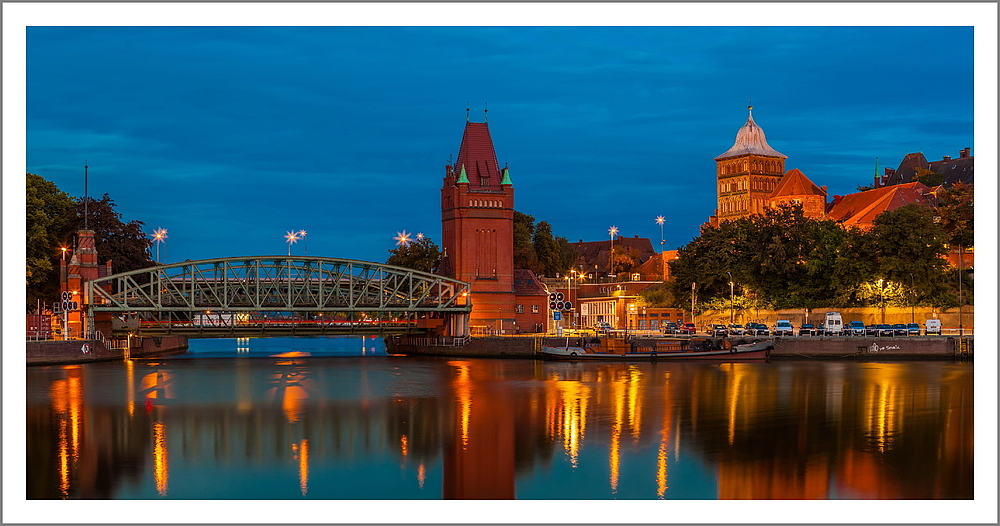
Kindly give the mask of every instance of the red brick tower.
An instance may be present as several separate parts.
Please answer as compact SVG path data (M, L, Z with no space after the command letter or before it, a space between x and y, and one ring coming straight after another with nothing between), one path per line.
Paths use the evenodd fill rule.
M726 152L715 158L717 165L717 184L718 207L715 214L719 221L731 220L762 213L767 205L768 196L773 192L784 175L784 164L787 157L769 146L762 128L755 123L752 114L752 106L748 106L748 120L738 132L733 146Z
M61 291L70 293L72 300L82 309L85 304L91 302L93 298L85 297L85 283L111 274L111 260L107 261L104 265L99 265L93 230L82 229L77 231L77 244L68 265L63 260L61 274ZM77 310L69 313L67 317L71 337L83 337L86 333L96 329L107 335L111 334L110 313L101 313L95 322L95 326L88 326L84 322L82 310Z
M472 312L470 316L470 326L496 331L513 329L515 309L513 243L514 192L507 167L500 170L487 123L467 122L457 158L453 165L447 165L441 193L443 261L442 274L471 283Z

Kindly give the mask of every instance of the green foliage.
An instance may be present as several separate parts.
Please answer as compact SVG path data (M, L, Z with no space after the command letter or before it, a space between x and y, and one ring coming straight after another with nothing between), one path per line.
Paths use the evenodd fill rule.
M533 240L534 250L538 260L543 275L553 277L558 273L564 271L566 267L562 266L561 248L552 235L551 225L545 221L541 221L536 225Z
M936 173L928 169L918 168L912 179L913 181L917 181L931 188L942 185L944 181L944 175Z
M427 272L435 272L441 263L441 252L438 246L434 243L430 237L426 236L416 241L389 250L390 255L385 264L396 266Z
M535 231L534 218L530 215L515 211L514 216L513 234L514 268L521 269L531 269L537 274L541 275L540 271L541 267L532 241L534 236Z
M72 232L83 229L85 225L94 232L95 244L99 259L98 264L111 260L113 274L154 266L155 262L151 259L150 248L154 242L143 232L144 222L136 220L123 223L121 214L116 211L114 201L105 193L100 201L91 198L85 203L85 199L78 200L74 206L70 226ZM85 208L87 217L85 222Z
M944 230L934 221L931 209L912 204L877 216L869 233L854 228L846 231L832 221L806 218L798 206L766 210L764 214L722 223L718 228L705 228L701 235L679 250L679 258L669 263L674 280L669 283L674 307L684 307L690 302L692 281L697 284L697 297L708 298L700 304L705 308L717 302L728 304L730 278L734 282L736 290L757 308L812 308L832 305L857 306L870 304L870 293L865 284L881 280L909 287L912 273L914 301L927 301L949 291L944 284Z
M639 292L637 302L640 306L653 307L672 307L675 303L673 293L670 282L664 282L646 288Z
M67 232L67 225L73 205L73 199L54 184L35 174L27 173L26 178L26 268L27 306L29 310L35 308L38 299L49 304L58 297L59 278L58 273L59 261L63 253L58 249Z
M612 248L613 266L613 272L618 275L632 272L640 263L641 256L638 250L631 246L617 245Z
M941 224L948 236L947 243L958 246L969 247L974 246L974 194L972 186L957 181L950 189L942 191L938 195L940 202L938 209Z

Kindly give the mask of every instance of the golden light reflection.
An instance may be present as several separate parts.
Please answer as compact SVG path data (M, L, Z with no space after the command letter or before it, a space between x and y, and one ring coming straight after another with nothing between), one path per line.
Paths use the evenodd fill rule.
M640 394L640 382L642 374L639 368L634 365L629 365L628 370L628 414L629 426L634 441L638 442L640 437L641 425L642 396Z
M578 459L580 446L585 436L587 408L591 389L581 382L575 381L560 381L555 384L561 394L562 407L557 419L561 421L561 432L564 450L570 457L571 466L574 468L578 467Z
M668 446L671 429L672 413L672 401L669 395L669 374L668 372L664 387L664 411L662 419L662 426L660 432L660 441L657 459L657 494L658 498L663 499L665 495L665 490L668 489L667 480L668 454Z
M402 435L400 438L400 445L401 455L405 458L408 454L408 439L406 435Z
M168 455L165 434L165 425L161 422L154 422L153 427L153 446L154 476L157 492L162 496L166 496L168 489Z
M423 487L425 482L426 472L424 464L421 462L418 467L417 476L419 487L421 490Z
M874 414L874 437L876 446L880 452L884 452L892 447L892 442L895 429L896 400L895 391L886 381L879 381L877 385L877 399Z
M293 458L298 460L298 471L301 495L306 496L308 489L309 466L308 465L309 452L308 445L308 439L302 439L298 444L292 444Z
M731 371L734 373L731 380L731 385L728 396L729 413L728 416L728 444L733 446L735 435L736 414L740 391L744 373L739 369L733 370L731 367ZM736 364L730 364L732 367Z
M134 363L130 358L125 360L126 365L127 399L127 409L130 417L134 417L135 403L134 365Z
M620 443L622 430L624 422L624 398L625 384L620 381L616 381L611 384L614 403L613 420L611 432L611 441L609 453L610 477L610 484L612 492L616 494L619 480L620 462Z
M459 398L460 414L461 434L463 450L467 450L469 435L469 429L472 401L472 385L469 375L470 370L468 362L460 361L449 361L448 364L457 368L457 374L454 382L456 391Z

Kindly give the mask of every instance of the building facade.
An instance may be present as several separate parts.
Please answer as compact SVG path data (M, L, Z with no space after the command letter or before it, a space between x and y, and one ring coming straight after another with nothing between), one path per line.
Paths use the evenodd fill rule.
M515 274L513 259L514 190L508 167L500 169L487 122L479 123L467 121L457 157L453 164L446 165L441 195L443 256L440 273L471 284L472 311L470 315L470 327L474 334L510 334L520 332L533 332L536 327L544 328L548 312L547 303L540 300L548 294L531 273L530 277L519 271Z
M716 227L719 222L736 219L762 213L767 205L768 198L776 188L784 175L785 160L787 156L775 150L768 145L763 129L754 122L751 105L748 109L749 114L748 119L738 132L733 147L715 158L717 165L717 207L715 215L709 222Z

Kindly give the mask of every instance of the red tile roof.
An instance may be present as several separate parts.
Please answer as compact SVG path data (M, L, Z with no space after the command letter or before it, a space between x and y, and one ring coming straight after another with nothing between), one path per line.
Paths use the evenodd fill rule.
M779 182L774 191L770 195L768 199L783 196L794 196L815 195L826 196L827 192L817 186L810 180L798 169L792 169L787 172Z
M457 158L454 166L455 172L459 173L464 165L470 184L470 189L482 188L501 189L501 173L488 127L486 123L467 122ZM485 181L486 185L481 184Z
M919 182L908 183L884 187L848 195L836 199L829 206L827 210L827 218L848 226L857 226L863 228L870 228L875 217L882 212L892 210L910 204L917 204L925 206L934 206L929 195L930 189Z
M537 278L533 271L529 269L514 269L514 292L516 296L548 295L548 293L544 286Z
M608 267L609 253L611 243L610 239L605 241L581 242L571 243L579 256L573 266L584 265L583 270L589 272L593 271L596 264L599 271L607 271ZM635 248L639 253L641 263L656 255L656 253L649 239L636 237L617 237L614 242L616 246L623 246Z

